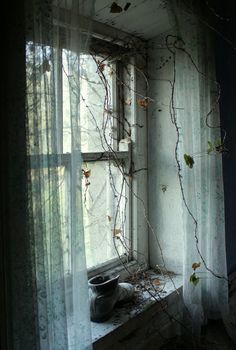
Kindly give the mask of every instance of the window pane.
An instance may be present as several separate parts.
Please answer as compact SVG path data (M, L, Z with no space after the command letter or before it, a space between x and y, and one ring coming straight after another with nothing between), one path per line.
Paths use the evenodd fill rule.
M98 162L91 162L83 164L83 197L84 219L86 254L88 268L98 265L118 257L117 250L120 255L128 253L129 243L125 228L126 224L125 210L127 201L125 195L125 183L123 183L123 177L116 165L108 161L102 161Z
M112 147L114 130L113 123L113 81L114 77L112 65L105 61L100 57L94 57L87 54L80 55L80 88L80 115L81 143L81 152L98 152L108 150L110 145ZM70 89L69 64L73 63L70 52L63 50L62 58L63 66L62 72L63 80L63 152L70 152L71 135L70 124ZM77 62L75 58L74 65Z
M55 50L48 46L43 46L34 44L31 42L26 43L26 86L27 92L26 107L28 116L29 138L29 147L28 151L30 155L37 154L44 154L57 153L57 120L54 118L55 114L55 95L54 93L55 77L53 73L53 63L55 54Z

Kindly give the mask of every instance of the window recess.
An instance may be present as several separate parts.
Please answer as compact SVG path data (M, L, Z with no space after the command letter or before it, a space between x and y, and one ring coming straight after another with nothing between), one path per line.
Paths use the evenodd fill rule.
M83 194L84 226L87 263L89 270L101 266L108 267L120 262L120 260L128 262L132 257L131 225L130 198L130 191L127 180L127 176L131 162L131 147L128 133L125 129L129 123L124 121L125 116L123 111L124 93L122 84L123 80L123 70L118 61L114 57L114 49L110 56L106 41L99 49L106 47L106 52L92 53L88 55L83 55L83 62L81 66L84 76L81 75L81 104L80 108L81 134L81 146L83 161L83 178L82 182Z
M147 231L143 206L146 202L146 128L146 110L138 107L136 91L141 95L145 96L146 88L143 77L135 68L133 51L100 39L95 38L92 43L90 52L82 52L80 56L79 69L79 85L71 78L71 74L78 64L75 54L67 50L62 42L56 49L47 45L38 48L32 54L29 41L26 48L27 66L27 74L28 108L32 107L31 85L40 84L40 92L44 91L46 98L51 99L52 111L45 110L41 102L40 139L36 140L33 131L35 126L32 121L32 134L29 142L35 147L29 147L29 155L31 171L40 166L43 173L45 164L50 164L53 176L60 178L61 224L61 229L65 252L65 262L68 255L67 269L70 274L70 252L72 248L68 246L66 237L70 236L71 166L72 158L71 147L73 127L80 129L78 142L81 150L77 153L82 156L81 182L84 229L87 265L89 270L100 268L107 269L121 263L126 263L134 259L147 262ZM77 113L79 113L79 125L72 125L73 121L71 116L74 112L71 108L74 96L79 92L80 98ZM45 127L50 128L48 124L48 111L54 115L56 123L52 125L52 140L46 139ZM31 72L31 60L38 60L39 73L40 77ZM50 88L51 84L56 84L56 96L52 96ZM45 203L50 190L45 182ZM34 145L40 142L40 154ZM141 168L145 171L135 171Z

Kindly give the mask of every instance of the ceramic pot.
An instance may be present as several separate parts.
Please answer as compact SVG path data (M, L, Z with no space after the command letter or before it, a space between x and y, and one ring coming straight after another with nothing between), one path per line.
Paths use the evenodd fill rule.
M119 275L115 277L111 277L108 275L103 276L99 275L92 278L88 281L89 288L90 310L91 320L95 322L103 322L109 319L112 315L113 309L116 303L132 298L134 293L134 289L132 285L128 283L118 283Z
M88 283L89 287L90 310L91 320L95 322L102 322L110 318L112 314L113 308L118 299L119 293L118 283L119 275L115 277L111 278L108 276L103 276L99 275L90 279Z

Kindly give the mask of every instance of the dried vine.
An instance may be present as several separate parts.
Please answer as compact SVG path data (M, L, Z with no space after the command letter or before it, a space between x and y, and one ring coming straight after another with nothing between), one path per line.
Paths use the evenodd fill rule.
M154 237L159 248L163 267L158 269L164 277L163 269L174 286L176 292L178 292L173 279L165 265L165 261L160 242L148 218L144 202L134 191L131 185L130 181L136 173L142 170L148 170L145 168L135 170L132 165L128 173L120 163L115 151L112 146L111 141L107 139L106 130L108 119L106 116L110 103L110 88L104 74L105 65L104 64L105 60L100 61L96 59L96 55L92 55L97 65L97 71L103 87L105 91L104 103L103 108L104 125L101 131L97 124L96 119L83 97L82 99L89 111L99 133L104 153L108 151L113 155L109 161L109 174L111 187L115 197L118 196L113 227L113 233L117 230L116 224L120 206L121 200L124 196L127 206L128 198L122 193L125 185L130 189L132 195L142 204L144 217L150 231ZM175 128L177 137L175 148L175 158L177 166L177 171L182 198L184 205L194 224L194 235L197 252L207 271L217 278L226 278L216 274L213 270L208 267L199 247L198 232L198 222L194 215L190 209L186 199L181 171L181 163L178 157L178 151L180 139L180 128L178 124L176 113L176 108L174 104L176 76L176 52L181 51L186 54L197 71L200 75L205 76L200 71L190 55L182 45L183 43L182 39L169 34L166 38L166 47L170 53L173 64L173 79L168 81L171 85L171 95L169 109L171 120ZM113 234L113 243L118 257L121 263L131 277L135 275L129 268L127 262L124 262L117 248L117 240L122 244L129 257L131 248L126 243L127 238L119 235ZM119 193L113 181L110 167L113 160L122 175L122 185ZM147 103L141 107L147 108L149 102L154 100L147 96L145 96L134 90L118 77L117 73L114 69L112 74L115 74L119 83L123 85L131 91L137 96L142 98ZM162 297L155 285L151 284L155 293L151 292L149 288L143 288L149 293L150 297L161 304ZM211 126L208 121L209 116L211 115L220 98L220 89L214 105L207 114L205 120L206 126L210 128L220 128L220 126ZM185 329L187 327L172 315L163 307L163 311L167 314L170 319L178 323ZM122 125L128 136L132 136L131 131L132 131L130 122L125 118L122 122L128 125L129 130L126 130L124 124ZM143 72L143 76L148 86L148 80ZM141 269L141 274L145 277L145 273ZM224 144L226 132L222 143ZM139 265L139 261L135 259L137 264ZM173 40L171 44L169 38ZM185 305L187 312L189 310ZM139 72L139 68L135 67ZM141 254L139 251L135 253ZM113 115L113 118L118 118ZM142 127L140 125L135 126Z
M214 270L208 267L206 261L201 252L199 247L198 230L198 222L196 218L190 208L187 202L185 193L184 189L183 180L182 176L181 163L178 156L178 152L180 140L180 127L178 123L176 115L176 111L174 101L175 92L176 74L176 51L178 50L184 52L190 60L197 72L201 75L208 79L212 80L204 75L198 68L190 54L186 49L178 45L179 43L184 44L183 40L177 36L171 35L167 35L165 40L168 51L172 54L173 60L173 75L171 96L170 103L170 108L171 120L175 127L176 131L177 138L175 148L175 159L177 166L177 170L180 188L183 202L186 209L194 224L194 235L196 247L197 252L206 270L212 274L215 278L225 279L228 283L228 279L224 276L222 276L214 272ZM217 128L221 129L221 126L213 126L209 124L208 119L212 113L215 107L218 103L220 98L220 87L219 83L214 80L219 88L218 96L214 104L210 110L205 117L205 123L208 128ZM226 135L226 131L224 131L224 137L222 147L225 142ZM170 45L169 39L171 38L173 41Z

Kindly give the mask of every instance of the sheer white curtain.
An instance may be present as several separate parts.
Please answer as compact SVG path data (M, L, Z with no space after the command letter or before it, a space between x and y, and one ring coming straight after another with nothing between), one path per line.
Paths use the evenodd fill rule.
M26 70L27 98L26 102L29 178L29 208L30 218L29 222L31 239L32 257L32 268L35 278L35 290L31 292L35 295L38 342L37 348L46 350L91 349L91 338L88 295L88 289L83 230L81 195L81 164L80 141L80 88L79 83L80 69L79 58L81 51L85 49L88 44L89 32L87 28L81 26L81 16L92 16L94 1L29 0L26 4Z
M228 300L224 221L224 202L222 168L222 146L218 105L218 101L220 94L220 88L216 81L214 62L214 53L211 34L203 22L196 6L192 6L190 2L185 5L183 1L172 1L172 8L177 26L177 37L169 37L169 45L175 57L174 109L173 110L179 134L177 157L180 167L180 178L183 188L183 221L184 243L183 258L184 262L183 269L183 295L185 303L190 311L194 333L199 333L201 325L205 323L208 318L218 318L227 312ZM200 263L199 267L191 265ZM191 283L190 275L194 275Z

